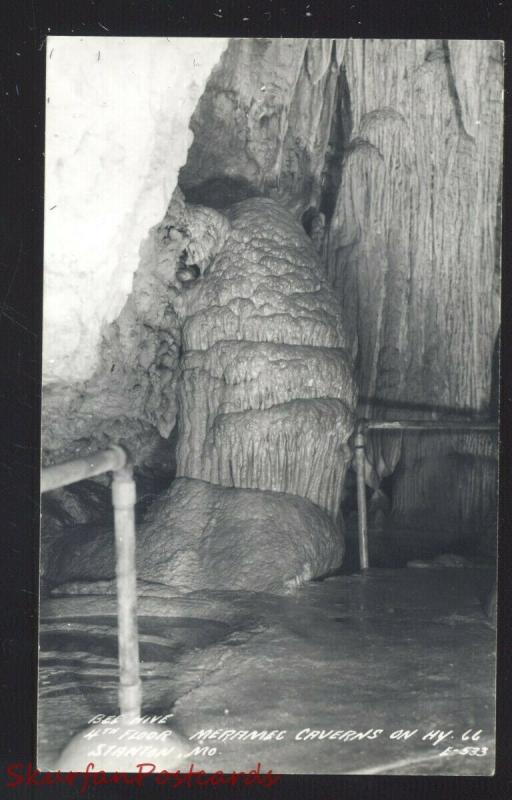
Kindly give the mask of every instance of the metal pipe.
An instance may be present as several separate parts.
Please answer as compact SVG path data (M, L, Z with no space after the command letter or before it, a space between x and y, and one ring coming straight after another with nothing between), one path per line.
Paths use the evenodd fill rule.
M112 501L114 508L118 618L118 644L120 677L119 692L119 704L122 720L141 715L142 694L139 665L139 648L137 624L136 542L135 531L135 514L136 490L133 474L132 466L129 464L114 472L112 487Z
M365 456L366 434L367 430L397 431L418 430L433 431L440 430L494 432L499 430L498 426L494 423L457 420L414 420L392 421L359 419L357 423L354 441L357 484L358 531L360 567L362 571L369 567L368 543L368 531L365 476Z
M112 445L107 449L83 458L61 464L43 468L41 472L41 492L45 492L110 471L115 471L123 468L127 462L128 458L126 453L120 446Z
M359 554L361 571L369 568L367 515L366 498L365 463L365 443L366 421L361 419L357 424L354 443L357 481L358 528Z
M367 420L365 424L367 430L388 430L392 431L413 430L460 430L489 432L498 431L498 425L490 423L474 423L470 422L442 420L443 421L429 420L409 420L397 421Z
M113 471L112 502L114 509L114 525L116 556L116 572L118 615L118 655L120 675L119 690L119 703L122 722L140 716L142 699L139 663L139 649L137 623L136 547L135 524L136 487L133 478L133 469L125 449L113 444L107 449L83 458L42 469L41 476L41 491L46 492L109 471Z

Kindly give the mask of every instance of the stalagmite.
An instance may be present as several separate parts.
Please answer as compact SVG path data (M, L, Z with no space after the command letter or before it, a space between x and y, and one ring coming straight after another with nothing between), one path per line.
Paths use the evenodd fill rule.
M184 353L181 364L179 431L177 453L177 474L227 486L280 491L309 498L337 519L345 472L351 457L347 444L353 425L352 411L357 401L349 357L343 348L345 337L340 315L330 295L316 254L302 228L276 202L266 199L250 199L231 208L227 215L231 225L221 247L201 279L184 300ZM204 313L210 321L213 309L218 310L212 325L205 325ZM227 304L231 314L225 318L222 313ZM192 206L190 213L195 217L200 212Z

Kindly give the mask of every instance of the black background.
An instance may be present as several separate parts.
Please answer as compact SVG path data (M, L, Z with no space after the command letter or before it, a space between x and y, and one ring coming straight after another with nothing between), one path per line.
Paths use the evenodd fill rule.
M0 75L1 196L0 313L0 639L1 665L7 668L0 684L0 797L170 797L192 797L367 798L483 798L512 799L512 679L509 608L512 604L510 416L512 401L511 367L512 315L510 220L512 138L510 134L511 102L512 14L506 0L443 2L439 0L378 3L362 0L280 2L276 0L177 2L158 0L119 0L112 2L69 0L53 3L35 0L3 0L0 12L2 36ZM174 790L145 783L141 790L134 787L97 787L80 796L80 787L7 788L7 763L35 761L37 646L37 575L38 571L40 396L43 240L45 39L48 34L110 36L268 36L386 38L487 38L506 40L505 153L503 221L503 262L502 339L499 637L497 775L493 778L285 776L275 789L194 788Z

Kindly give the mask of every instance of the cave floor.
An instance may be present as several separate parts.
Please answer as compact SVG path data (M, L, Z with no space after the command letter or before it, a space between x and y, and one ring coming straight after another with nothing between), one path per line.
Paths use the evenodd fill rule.
M172 597L166 589L146 583L138 607L145 714L173 714L172 727L191 739L190 748L205 746L212 755L193 753L184 764L169 763L169 770L193 764L209 772L255 769L258 761L263 772L298 774L427 774L492 775L494 758L495 631L482 612L481 594L492 580L492 570L472 568L370 570L367 574L343 575L305 585L292 597L240 592L204 592ZM55 769L55 757L71 735L96 714L116 714L117 693L115 597L108 596L51 597L41 605L41 632L38 767ZM219 731L287 731L277 740L219 740ZM304 729L325 733L354 731L366 737L306 739ZM463 733L481 731L477 741L463 741ZM433 730L448 734L442 742L426 736ZM209 731L218 737L199 739L198 732ZM475 750L462 754L450 749L470 746ZM410 732L409 738L398 738L400 730Z

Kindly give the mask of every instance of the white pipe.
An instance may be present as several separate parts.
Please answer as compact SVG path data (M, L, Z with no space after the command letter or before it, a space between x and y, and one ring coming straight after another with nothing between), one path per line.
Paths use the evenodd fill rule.
M140 716L142 696L139 668L139 649L137 623L136 541L135 532L135 515L136 489L130 464L114 473L112 488L112 501L114 508L118 618L118 642L120 681L119 688L119 705L122 718Z
M97 452L82 458L56 465L43 468L41 472L41 489L42 493L98 475L108 471L115 471L124 467L128 460L126 452L120 446L113 445L104 451Z

